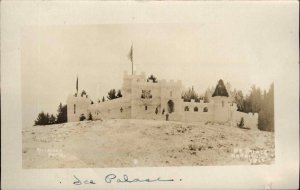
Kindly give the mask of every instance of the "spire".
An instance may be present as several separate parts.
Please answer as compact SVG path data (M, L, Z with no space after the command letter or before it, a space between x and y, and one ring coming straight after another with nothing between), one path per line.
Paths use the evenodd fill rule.
M229 97L229 95L222 79L221 78L218 82L218 83L212 96L212 97L217 96L224 96Z

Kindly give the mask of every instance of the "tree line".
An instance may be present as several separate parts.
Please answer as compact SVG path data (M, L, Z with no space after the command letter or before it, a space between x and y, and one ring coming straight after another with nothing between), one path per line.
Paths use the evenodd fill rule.
M230 82L225 85L228 92L229 97L233 103L237 103L237 111L248 113L258 113L258 129L265 131L274 131L274 84L272 83L267 92L266 90L262 90L254 85L251 88L249 92L245 96L241 90L236 90L235 88L232 92ZM206 103L210 102L210 99L215 91L216 88L208 88L204 94L200 94L195 91L193 87L192 87L182 93L182 99L187 102L189 102L193 99L198 102L203 99L205 104Z
M194 88L192 87L185 91L183 91L182 95L182 99L186 102L191 102L192 99L196 101L194 102L200 102L200 100L204 99L204 97L195 92Z
M193 87L187 90L182 92L182 99L187 102L190 102L193 98L197 102L204 99L204 103L208 103L215 92L216 88L220 87L220 92L222 92L223 88L226 90L232 102L237 104L237 111L248 113L258 113L258 129L266 131L274 131L274 84L272 83L268 91L264 90L264 91L254 85L251 88L248 94L244 95L242 91L234 89L232 92L230 83L225 84L224 86L223 81L220 80L218 85L216 87L208 88L207 89L204 94L199 94L195 91ZM37 118L35 121L35 125L46 125L57 124L67 122L67 105L63 105L60 103L58 107L57 113L56 117L52 114L41 112L39 113ZM123 96L120 90L111 89L108 93L107 98L108 100L112 100ZM155 83L157 82L157 78L152 75L147 79L147 82L152 81ZM85 94L88 97L86 92L83 90L81 94L82 98ZM90 114L87 119L93 119ZM106 100L103 95L102 102ZM80 118L81 121L87 118ZM97 103L101 102L99 99ZM90 102L93 104L93 101Z
M234 102L237 104L238 110L239 111L247 113L258 113L258 127L260 130L269 131L274 131L274 84L272 83L269 88L267 92L266 90L262 91L259 87L257 87L254 85L252 86L250 92L245 97L242 92L243 91L238 90L240 91L234 90L232 93L232 97L234 98Z
M34 125L45 125L58 124L67 122L67 105L62 105L62 103L60 103L58 107L57 114L55 117L53 114L46 113L43 111L41 111L38 115L37 119L34 121Z

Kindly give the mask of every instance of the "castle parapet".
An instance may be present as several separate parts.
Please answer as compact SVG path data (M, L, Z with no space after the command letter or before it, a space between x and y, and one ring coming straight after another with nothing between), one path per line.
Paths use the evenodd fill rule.
M247 114L249 115L249 116L254 118L258 118L258 113L253 113L251 112Z
M193 99L189 100L191 101L184 101L184 99L182 99L182 102L185 104L193 104L197 105L195 104L209 105L214 104L211 102L204 102L204 100L195 101L197 100Z
M81 101L88 100L88 95L82 95L84 96L74 94L72 95L70 94L67 99L68 100L72 100Z
M128 73L128 71L124 71L123 79L124 77L124 79L128 79L129 78L130 79L135 78L144 79L145 81L145 76L146 78L145 73L145 72L138 73L135 71L134 70L133 75Z
M170 80L168 81L164 79L162 80L160 80L159 83L163 86L182 86L181 80L176 80L178 81Z

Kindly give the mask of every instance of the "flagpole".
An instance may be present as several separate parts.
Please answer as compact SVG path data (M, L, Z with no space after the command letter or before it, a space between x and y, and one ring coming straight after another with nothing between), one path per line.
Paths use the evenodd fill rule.
M131 51L131 55L132 69L132 76L133 74L133 44L132 42Z
M78 73L77 75L76 87L77 93L77 97L78 95Z

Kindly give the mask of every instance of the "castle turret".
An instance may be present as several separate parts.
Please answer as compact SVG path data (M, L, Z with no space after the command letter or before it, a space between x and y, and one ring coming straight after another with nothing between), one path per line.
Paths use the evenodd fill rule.
M68 122L80 121L80 117L83 116L86 118L88 117L88 110L90 103L90 101L87 95L80 96L74 95L70 95L67 99L67 114Z
M76 86L76 91L75 95L69 95L67 99L67 114L68 122L79 121L80 121L80 118L83 117L87 118L88 116L88 110L90 103L90 101L85 91L83 90L81 94L78 93L78 77L77 75Z
M174 80L168 81L163 80L160 82L161 86L161 104L162 110L164 110L167 115L169 120L181 120L182 116L182 100L181 95L182 89L182 85L181 81L172 81Z
M230 106L231 102L230 101L229 94L224 83L222 79L221 78L218 82L218 83L213 94L212 95L212 100L214 103L214 121L224 122L229 121L231 116L230 113Z

